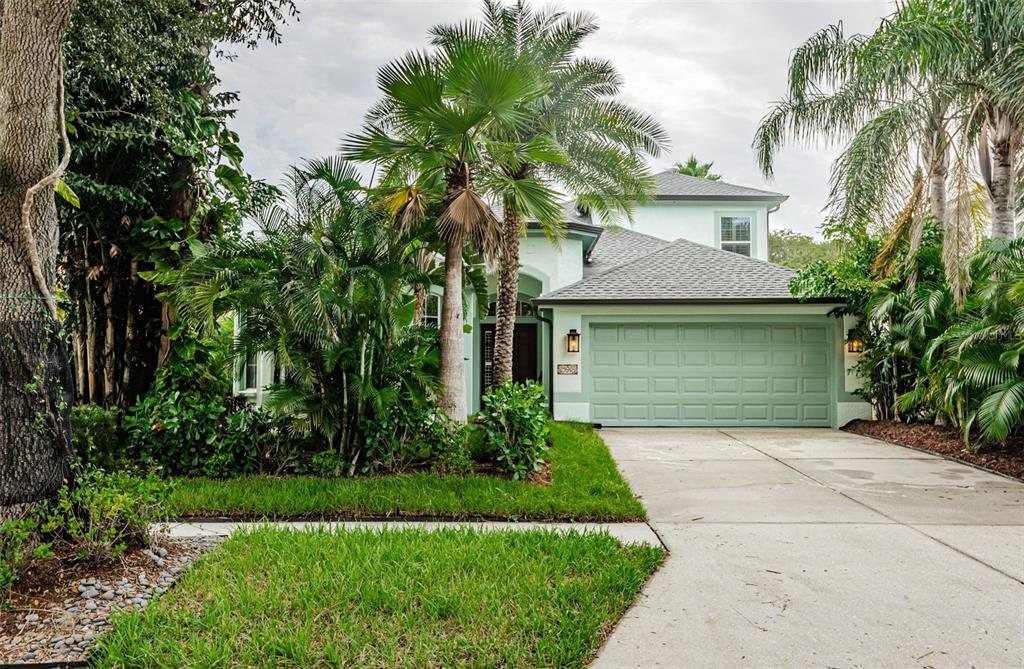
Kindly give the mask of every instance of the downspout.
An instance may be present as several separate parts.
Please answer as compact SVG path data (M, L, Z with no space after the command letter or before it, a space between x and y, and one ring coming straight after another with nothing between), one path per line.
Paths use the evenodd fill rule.
M765 240L766 258L770 256L770 246L769 248L770 240L770 215L780 209L782 203L780 202L773 207L766 210L766 231L767 235Z
M550 391L548 394L548 407L549 413L553 419L554 414L553 409L554 399L554 367L553 344L553 321L545 316L541 315L541 311L534 304L534 311L538 320L548 325L548 380Z

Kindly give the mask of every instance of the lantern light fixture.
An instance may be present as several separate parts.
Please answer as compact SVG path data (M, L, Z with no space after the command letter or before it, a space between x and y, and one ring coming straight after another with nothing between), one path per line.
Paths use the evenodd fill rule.
M580 353L580 333L574 328L569 330L566 339L566 351L569 353Z
M864 340L854 335L852 330L848 332L847 339L847 353L862 353L864 350Z

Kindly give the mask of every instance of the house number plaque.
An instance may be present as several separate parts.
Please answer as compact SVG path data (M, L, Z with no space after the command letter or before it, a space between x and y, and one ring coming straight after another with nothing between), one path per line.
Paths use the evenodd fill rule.
M578 375L578 364L558 364L557 367L557 375Z

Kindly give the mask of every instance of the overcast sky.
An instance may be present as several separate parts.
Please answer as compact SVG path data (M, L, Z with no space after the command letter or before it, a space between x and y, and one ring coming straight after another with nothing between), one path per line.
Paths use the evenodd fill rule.
M848 32L870 32L891 9L891 3L872 0L835 2L629 1L566 0L554 4L568 10L587 10L597 15L601 30L586 41L584 53L611 59L625 79L623 99L655 116L667 129L672 143L670 152L651 165L657 171L695 154L703 161L711 161L726 181L780 191L791 196L772 220L773 228L785 227L809 234L816 233L827 192L829 168L835 149L789 147L779 156L774 184L765 183L755 166L750 146L759 119L784 92L789 53L812 33L828 23L843 21ZM296 0L302 16L284 29L283 44L240 53L237 60L218 64L224 88L241 93L234 128L240 133L248 172L277 183L283 171L297 160L336 153L341 136L359 127L365 110L378 98L374 74L381 65L427 43L427 30L434 24L479 16L477 0L415 1Z

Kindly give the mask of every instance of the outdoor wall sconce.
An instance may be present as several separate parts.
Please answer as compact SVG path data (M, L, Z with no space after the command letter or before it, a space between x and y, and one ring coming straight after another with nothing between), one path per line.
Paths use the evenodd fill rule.
M862 353L864 350L864 342L863 340L848 333L847 342L847 353Z
M570 353L580 353L580 333L574 328L569 330L566 340L566 351Z

